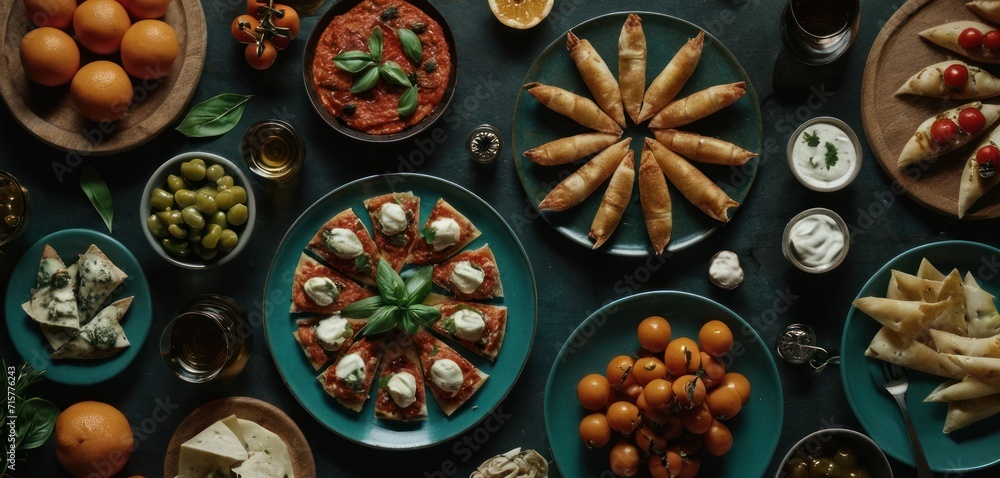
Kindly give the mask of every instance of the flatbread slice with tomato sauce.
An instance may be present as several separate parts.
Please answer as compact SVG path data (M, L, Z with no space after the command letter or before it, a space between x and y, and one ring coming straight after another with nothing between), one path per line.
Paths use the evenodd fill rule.
M418 334L412 336L413 341L416 346L427 385L444 413L449 416L470 399L486 381L489 376L480 370L451 347L425 330L421 330Z
M458 253L481 235L481 231L466 217L442 198L436 202L420 232L420 238L414 243L406 262L421 265L443 262Z
M306 255L302 254L296 267L293 279L290 312L295 313L303 312L328 315L338 312L348 305L357 301L374 295L374 292L359 285L344 275Z
M482 248L463 252L443 263L433 266L433 283L447 290L459 300L472 300L489 299L503 296L503 290L498 265L490 247L487 243Z
M375 285L377 264L381 257L381 253L364 225L352 209L349 208L335 215L321 227L307 245L308 249L316 254L332 267L351 278L368 285Z
M370 216L373 229L373 239L384 257L393 269L399 272L409 256L411 248L419 239L418 226L419 222L420 198L409 192L387 194L371 198L364 201L364 205Z

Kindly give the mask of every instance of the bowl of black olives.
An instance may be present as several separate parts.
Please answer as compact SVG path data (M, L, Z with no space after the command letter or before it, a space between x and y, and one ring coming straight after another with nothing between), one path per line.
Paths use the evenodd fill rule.
M246 176L236 163L215 154L199 152L192 152L179 155L166 161L155 171L145 187L140 205L140 214L144 235L156 252L170 263L189 269L205 269L219 266L233 259L245 246L253 229L256 212L253 190Z
M803 438L790 449L779 466L775 478L893 478L893 473L887 458L875 442L865 435L853 430L841 428L830 428L817 431Z

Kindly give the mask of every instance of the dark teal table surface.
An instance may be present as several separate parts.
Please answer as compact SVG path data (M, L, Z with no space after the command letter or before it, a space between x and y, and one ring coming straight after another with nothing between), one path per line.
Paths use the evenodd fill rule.
M607 302L638 292L668 289L692 292L723 303L749 321L766 342L772 343L784 325L798 322L812 325L824 347L837 347L850 303L866 280L890 258L916 245L947 239L966 239L998 245L995 222L960 222L926 210L906 197L892 195L889 181L866 148L861 174L848 189L833 193L816 193L797 184L786 163L784 149L792 130L810 116L839 116L860 133L860 88L862 69L877 32L902 1L862 1L860 36L843 61L841 75L813 85L812 93L787 99L774 94L771 70L780 49L778 21L784 2L777 0L618 1L556 0L552 14L534 30L518 31L502 26L491 14L486 0L434 1L449 21L459 45L459 82L449 113L432 131L395 145L377 146L348 140L327 128L310 106L302 84L301 64L305 39L319 16L304 17L301 35L268 72L251 71L229 32L230 21L245 8L242 0L204 2L208 26L208 60L194 102L225 92L255 94L236 130L214 139L189 139L171 129L140 148L117 156L77 160L43 145L21 128L6 109L0 112L0 167L19 177L32 192L30 231L2 252L4 284L10 267L33 242L55 230L76 227L107 231L77 184L82 165L91 164L109 183L115 202L114 235L136 255L152 285L155 316L152 333L132 366L118 377L95 387L68 387L46 382L32 390L63 407L84 399L115 403L139 429L136 449L122 475L161 476L166 445L175 428L190 411L215 398L237 395L254 396L279 406L297 422L310 441L320 477L466 477L484 459L518 446L549 452L542 414L544 386L554 357L567 337L584 318ZM530 359L515 387L493 417L459 438L429 449L412 452L379 452L351 443L318 424L300 407L279 378L259 325L255 328L253 355L245 371L235 380L203 385L188 384L171 376L158 355L157 341L164 324L181 304L198 293L216 292L237 298L258 318L267 268L284 232L304 209L333 188L361 176L412 170L448 179L476 192L496 208L518 234L533 264L539 292L537 331ZM742 61L762 104L764 149L756 185L732 222L696 246L666 257L620 259L574 245L539 219L517 179L509 148L494 165L477 165L465 155L464 138L476 124L495 124L509 140L515 100L523 77L540 50L573 26L603 13L632 10L654 10L692 21L720 39ZM190 272L171 266L154 253L142 236L138 205L145 180L160 162L182 152L202 150L237 159L242 132L255 121L277 117L291 122L305 138L308 155L298 188L274 193L257 187L259 210L256 230L241 258L214 271ZM801 437L820 428L839 426L860 429L842 391L838 369L814 372L779 362L785 400L784 424L769 476L787 449ZM780 241L784 224L795 214L813 205L836 209L852 227L855 239L845 262L835 271L817 277L800 272L782 257ZM718 290L707 281L708 259L721 248L736 251L745 261L747 280L735 291ZM52 442L27 454L14 476L67 477L55 461ZM9 362L18 362L5 329L0 335L0 351ZM912 468L893 461L897 477L915 476ZM967 477L995 476L996 469L963 475ZM555 439L578 440L575 430Z

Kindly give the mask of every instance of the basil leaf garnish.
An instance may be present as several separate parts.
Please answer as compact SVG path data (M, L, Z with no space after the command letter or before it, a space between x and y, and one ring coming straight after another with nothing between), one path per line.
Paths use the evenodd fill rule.
M358 73L370 66L377 64L370 54L360 51L349 51L337 55L334 59L335 66L351 73Z
M408 295L408 300L407 305L412 308L414 304L421 304L432 289L432 280L433 268L428 266L419 270L410 277L406 283L406 291Z
M341 315L345 317L362 319L370 317L379 309L387 305L381 296L376 295L358 301L351 304L346 307L341 311Z
M382 57L384 36L383 38L383 33L380 27L376 27L372 32L368 40L368 44L371 55L375 62L379 62Z
M361 329L360 334L362 337L371 335L375 335L389 331L396 326L402 311L397 307L388 305L379 309L368 319L368 323Z
M408 116L414 113L418 105L417 86L412 86L400 97L397 110L399 116Z
M404 71L400 66L400 65L392 61L386 61L377 67L382 78L389 83L398 86L410 87L412 84Z
M372 89L377 83L379 76L379 72L380 68L370 64L369 66L356 75L353 83L350 89L350 92L355 94Z
M412 304L407 310L408 313L412 314L414 322L420 325L426 325L432 323L440 317L440 312L437 308L421 304Z
M400 41L403 49L406 54L414 63L418 64L421 62L423 49L422 48L422 44L416 34L408 29L402 28L395 31Z

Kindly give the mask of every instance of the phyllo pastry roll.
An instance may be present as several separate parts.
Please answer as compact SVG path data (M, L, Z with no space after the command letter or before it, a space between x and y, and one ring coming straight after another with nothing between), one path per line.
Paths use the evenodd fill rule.
M734 83L714 86L695 93L689 96L672 102L659 111L650 121L649 128L672 128L685 125L706 117L734 103L746 93L746 83L741 81Z
M628 145L631 139L627 138L605 149L561 182L546 195L538 206L540 210L562 211L571 208L584 200L612 175L617 166L628 151Z
M570 55L597 104L606 113L621 127L625 128L625 120L621 94L616 79L605 62L589 42L585 39L580 39L570 31L567 35L567 45Z
M616 229L631 198L635 178L634 159L634 152L629 150L613 174L609 186L604 195L589 232L589 237L595 240L594 249L601 247Z
M693 73L700 59L703 47L704 34L702 30L696 37L688 40L675 55L658 76L654 79L645 93L638 122L642 122L652 117L673 100Z
M673 129L653 130L657 140L669 149L691 160L704 163L731 166L738 166L744 164L758 154L742 148L732 143L716 138Z
M582 125L593 130L617 135L621 135L622 128L595 103L589 99L560 88L535 82L524 85L530 94L545 106L554 111L573 120Z
M601 151L618 141L620 135L598 132L588 132L555 140L525 151L524 155L537 164L547 166L565 164Z
M672 217L671 200L666 180L660 167L650 148L652 140L647 139L642 151L638 178L640 202L647 231L656 254L662 254L670 239L672 231Z
M635 123L639 123L645 85L647 58L647 47L640 17L634 14L629 14L623 26L618 43L619 65L619 87L624 108L628 115Z
M728 209L740 206L720 188L699 170L683 158L653 139L647 138L646 143L651 150L660 167L674 186L693 204L709 216L722 222L729 222Z

